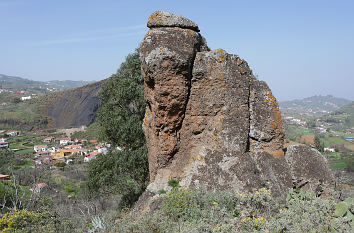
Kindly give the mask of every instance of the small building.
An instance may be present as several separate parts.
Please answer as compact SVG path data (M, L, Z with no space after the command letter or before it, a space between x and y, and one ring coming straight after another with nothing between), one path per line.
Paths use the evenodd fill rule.
M80 145L68 145L63 148L67 149L80 149L83 147Z
M75 154L83 155L85 152L85 150L83 149L60 149L56 152L51 153L51 155L53 158L54 159L61 159L65 158L70 157Z
M108 153L108 149L106 147L102 147L97 150L99 154L100 153L106 155Z
M91 154L87 155L84 159L84 162L88 162L94 159L96 159L96 155L89 155Z
M6 132L6 135L10 137L17 136L21 135L20 134L20 131L10 131Z
M34 147L34 151L37 152L43 152L48 150L48 146L46 145L35 145Z
M44 138L43 141L44 142L49 143L54 141L54 137L46 137L48 138Z
M57 148L55 147L51 147L47 149L49 150L47 151L53 152L57 152Z
M8 142L7 141L7 139L5 138L0 138L0 143Z
M70 138L62 138L59 140L59 144L62 145L68 145L70 142Z
M25 96L27 97L21 97L21 99L22 101L29 100L33 97L29 96Z
M335 148L331 147L328 147L324 148L325 153L326 151L329 152L335 152Z
M8 149L9 147L9 143L7 142L0 142L0 150L4 149Z

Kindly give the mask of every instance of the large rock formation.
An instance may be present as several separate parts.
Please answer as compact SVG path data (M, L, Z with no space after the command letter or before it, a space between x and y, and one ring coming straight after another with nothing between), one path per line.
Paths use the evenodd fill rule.
M167 182L171 179L180 179L180 185L188 188L202 186L212 189L248 190L266 186L270 188L274 196L284 196L288 188L305 181L309 189L316 190L317 186L331 183L333 178L324 157L316 151L303 146L284 147L284 136L281 115L275 98L266 83L255 78L246 61L221 49L210 51L196 24L182 16L159 11L152 14L148 21L149 30L140 46L142 72L145 82L145 97L148 105L143 126L149 151L150 184L144 196L156 194L160 189L168 189ZM305 166L302 161L308 162Z

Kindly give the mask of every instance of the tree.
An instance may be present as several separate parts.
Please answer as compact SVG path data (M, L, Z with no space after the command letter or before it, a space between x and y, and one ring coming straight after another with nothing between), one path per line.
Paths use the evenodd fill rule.
M143 79L141 75L139 53L138 48L134 53L130 54L126 57L126 61L122 63L116 74L112 75L102 86L99 96L102 104L98 112L97 122L99 123L101 130L101 139L110 143L114 146L128 147L123 151L113 151L90 162L88 168L88 187L91 193L119 193L123 195L122 199L121 206L129 206L136 201L147 185L149 176L146 144L142 126L145 113L145 107Z
M9 168L12 164L14 160L14 153L12 151L3 149L4 150L0 150L0 173L5 173L5 174L9 172Z
M102 105L98 112L98 121L102 130L101 138L109 142L114 145L124 146L133 149L137 149L145 144L145 138L141 127L145 112L145 106L143 80L141 75L139 55L138 49L132 54L128 55L125 62L120 67L116 74L112 75L101 88L99 95Z
M320 141L322 140L320 139L319 135L315 135L315 146L318 151L323 152L324 152L324 143Z

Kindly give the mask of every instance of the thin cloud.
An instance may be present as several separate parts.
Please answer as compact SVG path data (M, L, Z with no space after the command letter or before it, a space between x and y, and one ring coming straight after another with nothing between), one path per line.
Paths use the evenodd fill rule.
M124 37L128 37L140 35L144 34L147 30L141 30L147 26L145 25L132 25L132 26L113 28L107 28L88 31L74 34L75 35L66 36L66 38L49 40L43 41L39 44L46 45L63 44L83 42L90 41L94 41L105 40ZM138 29L142 29L138 31L136 31L136 30Z
M127 37L141 35L145 33L145 31L141 31L139 32L127 33L123 34L119 34L106 36L90 37L72 38L56 40L43 41L41 44L47 45L62 44L73 43L89 41L94 41L111 39L116 38Z

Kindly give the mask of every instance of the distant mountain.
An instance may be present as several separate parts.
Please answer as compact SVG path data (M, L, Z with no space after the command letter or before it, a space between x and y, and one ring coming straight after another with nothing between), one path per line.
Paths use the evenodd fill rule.
M0 89L10 91L16 92L23 91L27 94L43 94L61 90L65 90L82 86L91 83L87 81L70 81L72 80L57 81L59 80L41 82L43 81L35 81L19 77L11 76L0 74Z
M331 95L324 96L318 95L298 100L287 101L279 102L280 110L284 113L295 114L318 115L324 115L337 110L346 105L351 103L353 101L349 100L335 97Z
M337 110L329 114L323 116L320 118L324 121L332 123L339 123L343 125L343 127L354 127L354 101L349 104L344 106Z

